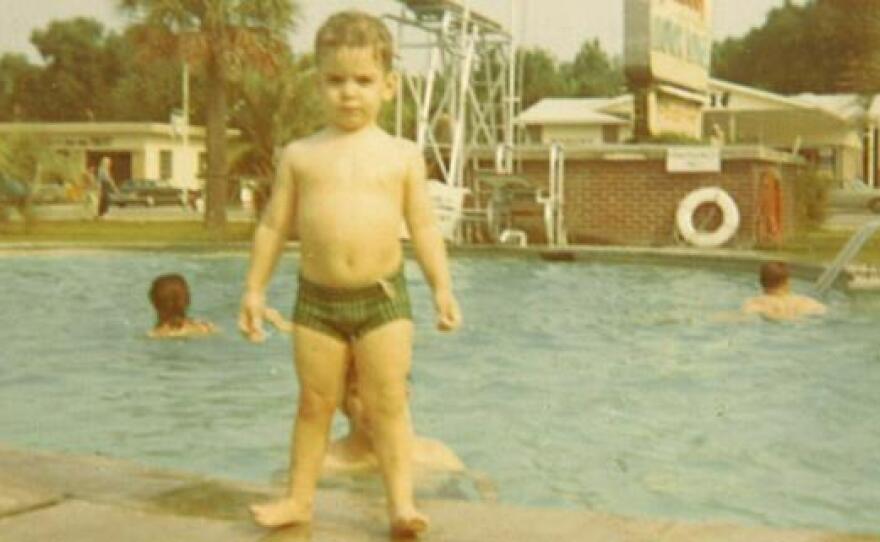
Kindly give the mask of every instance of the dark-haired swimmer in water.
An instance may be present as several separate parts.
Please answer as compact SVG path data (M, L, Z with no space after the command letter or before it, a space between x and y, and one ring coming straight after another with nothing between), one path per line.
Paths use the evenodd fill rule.
M156 325L147 333L150 338L196 337L214 334L219 330L213 323L188 317L187 312L190 302L190 294L188 285L184 277L179 274L174 273L158 276L152 283L149 292L149 298L156 312ZM280 331L292 333L292 323L283 319L278 311L272 308L265 308L265 318L277 327ZM266 336L261 336L258 340L263 340Z
M162 275L153 280L149 292L149 298L156 312L156 325L147 333L150 338L174 338L203 336L215 333L217 329L215 325L210 322L188 318L187 313L190 302L190 295L188 285L183 276L175 273Z

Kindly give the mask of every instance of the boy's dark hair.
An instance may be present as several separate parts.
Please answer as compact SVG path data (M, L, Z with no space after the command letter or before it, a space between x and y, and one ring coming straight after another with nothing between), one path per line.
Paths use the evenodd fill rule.
M771 261L763 264L760 269L760 283L765 290L772 290L784 284L789 280L789 269L787 263L780 261Z
M392 66L393 52L393 40L387 27L380 19L372 15L356 10L347 10L335 14L328 18L317 32L315 40L315 56L318 63L327 52L346 47L371 47L385 70L390 71Z
M187 283L183 276L175 273L162 275L153 280L149 293L149 298L157 314L157 325L167 325L173 328L180 328L186 320L186 312L190 302L190 296Z

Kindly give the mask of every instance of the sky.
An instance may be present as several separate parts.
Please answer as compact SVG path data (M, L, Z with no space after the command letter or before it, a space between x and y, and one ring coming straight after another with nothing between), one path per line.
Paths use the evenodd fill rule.
M612 54L621 54L623 45L623 0L515 0L521 7L521 23L514 30L524 44L531 46L539 46L550 51L561 61L571 60L582 43L587 39L598 38L603 48ZM33 29L43 28L52 20L83 16L97 19L109 27L119 29L127 24L125 17L116 10L117 0L0 0L0 53L13 51L27 54L32 61L38 61L39 55L28 40ZM316 29L329 14L342 9L357 8L377 14L399 13L401 3L394 0L299 0L303 17L291 43L296 51L308 50ZM784 4L784 0L713 0L713 33L717 39L745 34L752 27L760 25L771 8ZM472 8L508 26L510 22L509 0L468 0Z

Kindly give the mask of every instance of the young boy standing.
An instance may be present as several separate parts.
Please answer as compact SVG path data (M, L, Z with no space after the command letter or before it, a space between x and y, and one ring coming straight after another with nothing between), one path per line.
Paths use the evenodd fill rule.
M360 12L348 11L331 16L317 32L315 47L320 89L329 123L322 131L286 146L280 159L273 196L257 230L239 318L239 326L251 340L261 340L266 287L293 220L300 237L299 287L294 317L294 358L300 393L292 444L289 494L279 501L251 507L256 521L267 527L303 523L311 520L315 489L326 449L331 419L343 393L349 354L357 360L364 406L373 424L373 440L385 482L392 533L412 536L426 529L429 521L414 507L411 462L413 435L407 407L407 377L410 367L413 330L409 300L402 271L403 258L399 237L401 220L406 221L417 258L431 288L440 330L454 330L462 319L452 291L445 249L425 187L424 159L414 143L392 137L376 125L381 106L395 94L396 77L391 70L393 47L390 33L380 20Z

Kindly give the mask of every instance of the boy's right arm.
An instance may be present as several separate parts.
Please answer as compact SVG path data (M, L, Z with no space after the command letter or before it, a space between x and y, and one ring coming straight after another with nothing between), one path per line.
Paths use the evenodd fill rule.
M278 166L272 196L256 231L238 320L239 328L251 341L258 342L265 338L262 323L265 307L265 290L286 240L296 207L296 185L293 173L292 158L293 147L289 145L284 151Z

